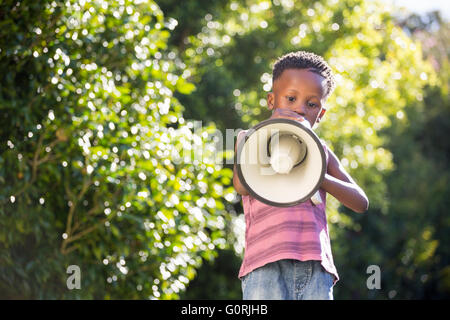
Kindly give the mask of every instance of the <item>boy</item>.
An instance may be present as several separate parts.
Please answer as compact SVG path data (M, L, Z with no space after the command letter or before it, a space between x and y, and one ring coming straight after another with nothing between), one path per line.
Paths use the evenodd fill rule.
M284 208L272 207L253 198L241 183L234 167L233 183L236 190L242 197L246 226L246 241L244 259L238 276L242 281L243 299L333 299L332 288L339 278L333 261L325 211L327 191L344 205L356 212L363 213L368 209L369 202L364 192L345 170L336 156L322 141L327 159L327 172L319 191L323 202L315 205L309 200L292 207ZM326 111L324 103L335 87L335 82L330 68L323 58L310 52L300 51L287 54L277 60L273 68L273 90L267 96L268 107L272 112L272 118L288 118L296 120L307 120L312 128L321 120ZM242 130L238 136L238 142L244 135Z

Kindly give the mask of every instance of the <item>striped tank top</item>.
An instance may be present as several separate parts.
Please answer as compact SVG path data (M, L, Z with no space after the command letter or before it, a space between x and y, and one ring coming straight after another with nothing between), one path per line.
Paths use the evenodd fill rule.
M250 195L242 196L243 206L246 225L244 258L239 273L239 278L243 277L251 271L268 263L284 259L294 259L303 261L310 260L316 260L320 261L325 270L334 275L335 284L339 279L333 260L326 216L326 191L319 189L322 200L320 204L316 205L310 200L291 207L274 207L261 202ZM328 166L328 154L326 144L322 141L326 156Z

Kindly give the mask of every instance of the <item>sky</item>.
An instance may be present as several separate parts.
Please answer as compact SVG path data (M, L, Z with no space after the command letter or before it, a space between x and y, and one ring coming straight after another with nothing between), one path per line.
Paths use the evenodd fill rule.
M387 1L393 3L396 5L401 7L405 7L409 10L416 13L422 14L430 11L437 10L441 11L442 17L444 17L447 21L450 20L450 0L389 0Z

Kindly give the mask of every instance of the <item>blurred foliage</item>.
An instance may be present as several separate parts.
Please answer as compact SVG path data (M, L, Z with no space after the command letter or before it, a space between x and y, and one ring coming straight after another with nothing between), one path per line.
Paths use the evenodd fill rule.
M408 105L405 111L405 119L393 119L393 124L383 132L389 139L388 147L393 153L396 170L386 178L389 189L391 204L388 217L383 217L383 224L396 227L397 235L385 230L382 236L389 245L385 249L388 256L396 257L390 263L383 281L385 289L383 297L410 299L441 299L450 297L450 239L449 235L450 219L446 213L450 204L448 196L450 192L450 143L445 137L450 131L450 110L449 95L450 73L448 42L450 27L449 23L442 20L438 12L432 12L424 16L413 15L400 20L399 24L412 38L421 41L425 59L434 66L438 76L436 85L427 84L422 93L423 99Z
M237 256L233 249L218 251L218 257L212 261L205 261L199 270L198 275L194 280L190 282L187 290L181 294L181 299L197 299L234 300L238 300L242 299L241 289L241 285L240 281L236 281L236 270L238 270L242 261L240 257Z
M235 192L230 186L232 171L214 163L215 145L208 141L208 134L215 131L214 125L197 128L182 116L183 109L173 92L189 93L194 87L182 76L186 65L170 51L167 42L173 27L153 1L82 1L3 1L1 5L0 68L1 72L0 111L1 139L0 174L0 290L2 298L41 298L48 299L71 298L147 298L174 299L195 275L202 259L209 260L215 256L217 248L226 248L225 229L231 215L226 207ZM79 265L82 273L82 289L70 291L66 286L66 268L72 264ZM196 159L193 152L203 147L203 159Z
M241 204L236 202L229 165L217 165L212 159L221 153L211 139L216 130L247 128L270 116L265 99L271 88L271 67L276 58L290 51L309 50L323 56L334 70L338 86L326 104L328 110L317 131L370 198L370 209L365 215L356 214L341 206L332 196L328 196L328 218L335 262L341 278L335 288L335 299L438 298L449 297L450 283L448 226L449 145L448 60L448 25L435 15L426 20L393 18L394 8L377 1L350 0L302 1L283 0L171 1L76 1L0 1L0 215L0 290L2 298L78 298L239 299L241 294L237 276L244 235ZM67 290L65 269L71 264L78 264L82 271L82 290ZM373 263L381 267L382 290L368 290L366 268ZM191 161L195 149L204 146L204 161ZM202 121L201 129L187 119Z

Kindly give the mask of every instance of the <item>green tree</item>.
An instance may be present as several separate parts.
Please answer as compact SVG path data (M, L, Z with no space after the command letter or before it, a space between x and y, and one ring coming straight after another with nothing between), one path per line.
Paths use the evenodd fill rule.
M389 215L383 219L386 225L395 225L397 232L392 235L392 230L387 230L383 236L391 240L387 249L389 256L395 256L384 274L387 297L423 299L441 299L450 297L450 254L448 229L450 225L450 220L445 213L450 205L448 200L450 175L449 161L450 157L450 146L448 140L443 138L450 130L450 104L448 99L450 74L448 53L446 49L448 41L449 23L442 20L438 12L432 12L423 16L413 15L399 19L399 24L412 38L421 41L425 59L434 67L438 76L437 85L427 85L416 103L410 104L405 110L405 118L393 118L393 125L384 132L390 138L388 147L393 153L396 170L386 178L392 201Z
M436 17L431 24L414 18L402 24L392 16L393 8L376 1L349 0L337 1L245 0L215 1L89 1L0 1L0 218L0 291L3 298L239 298L238 264L230 249L234 248L238 257L242 257L242 219L240 203L229 204L234 198L229 167L216 164L211 158L222 155L211 140L217 130L247 128L270 116L264 100L271 87L271 65L278 56L293 50L309 50L324 56L334 70L339 85L327 103L328 111L317 131L368 195L371 209L364 215L354 214L328 196L328 214L334 257L342 281L335 287L335 298L440 298L448 296L450 285L448 234L448 141L444 138L448 130L448 56L445 46L449 27ZM68 291L66 268L73 263L82 267L82 290ZM368 290L366 268L373 263L381 266L382 290ZM203 146L207 159L190 162L196 148ZM199 130L188 119L201 120L206 126ZM207 263L220 253L215 265ZM428 48L433 41L444 45ZM209 290L198 290L209 283Z
M194 276L202 260L212 259L217 249L225 247L225 228L230 216L225 207L235 191L228 187L233 173L212 161L216 151L209 134L215 131L214 125L198 128L183 118L183 107L174 96L175 91L186 94L194 89L183 72L186 67L167 45L173 26L154 1L2 1L0 11L0 110L1 137L0 170L0 294L3 298L37 298L42 299L77 298L148 298L175 299ZM81 268L81 290L68 290L66 286L66 268L73 263ZM198 147L203 147L203 158L196 158Z

